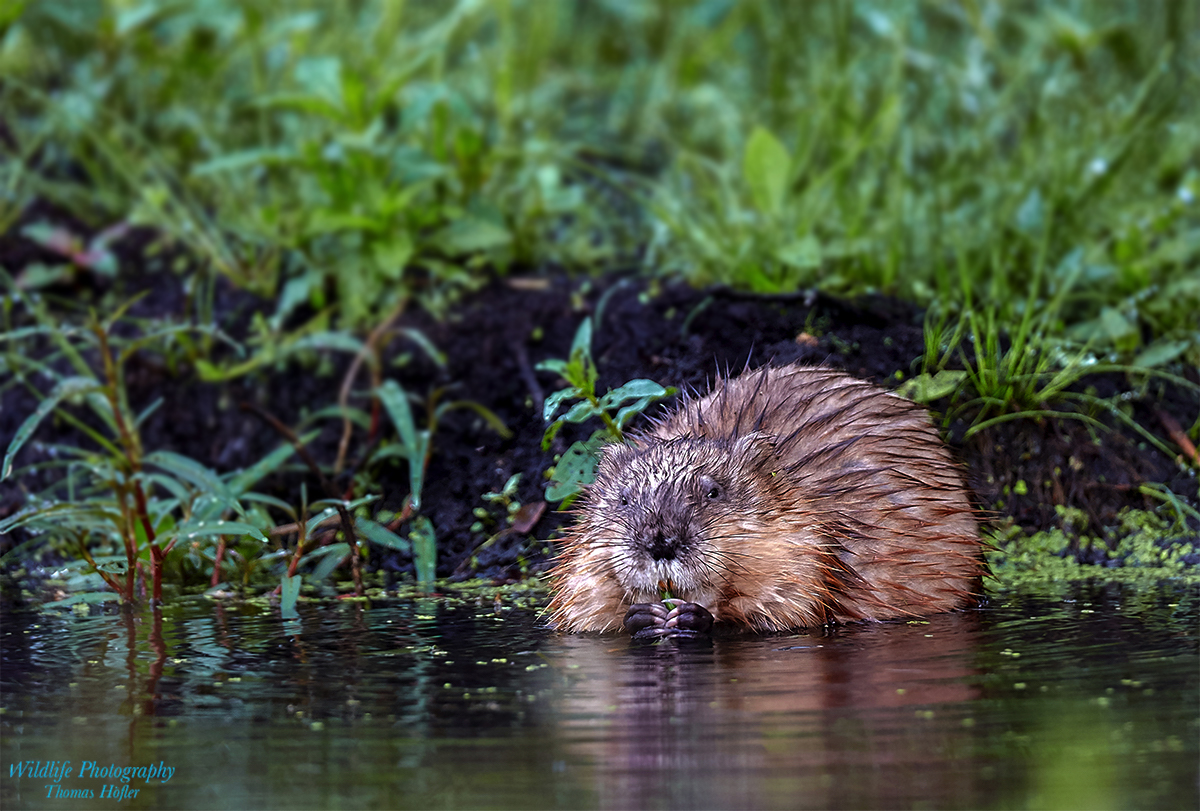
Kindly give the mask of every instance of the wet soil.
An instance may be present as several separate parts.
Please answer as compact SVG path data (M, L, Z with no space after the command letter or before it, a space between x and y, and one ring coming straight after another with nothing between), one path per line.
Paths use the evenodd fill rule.
M814 293L768 296L647 282L627 273L589 280L553 273L495 279L463 300L442 321L413 308L396 325L420 331L446 355L439 366L409 337L395 332L382 353L384 377L394 378L420 402L437 389L443 400L472 400L495 413L512 433L504 439L471 409L448 410L437 426L421 512L433 521L439 544L438 574L513 579L548 566L554 532L568 519L552 507L543 511L545 471L572 441L587 437L596 426L567 426L547 451L542 450L542 400L563 384L554 374L535 369L540 360L565 357L582 318L598 314L593 348L601 391L642 376L682 390L704 391L716 374L769 363L826 364L890 387L920 371L923 313L911 304L880 296L848 301ZM1192 506L1198 502L1195 474L1110 416L1095 415L1111 429L1104 432L1074 419L1022 419L1005 422L963 441L973 415L966 413L943 427L981 508L998 521L1010 517L1026 531L1058 526L1057 505L1079 508L1087 517L1091 536L1111 536L1123 507L1154 508L1160 503L1138 491L1143 483L1161 483ZM163 403L142 425L143 447L181 453L222 472L248 466L279 445L283 438L244 403L252 403L289 427L335 403L351 358L345 353L309 353L227 383L203 383L185 357L144 350L134 355L125 372L131 406L137 412L161 396ZM179 253L156 244L154 234L134 229L114 245L121 271L111 279L80 270L42 293L52 309L79 314L90 304L143 294L130 310L131 319L189 320L196 310L195 276L179 275ZM384 418L375 432L355 428L347 456L351 473L333 482L339 494L364 495L363 481L382 496L377 508L400 513L409 489L406 463L397 459L360 470L356 460L396 433ZM1162 436L1162 412L1187 427L1200 408L1196 393L1170 384L1155 384L1127 403L1133 417ZM234 338L245 340L256 312L269 317L274 306L220 279L211 298L214 318ZM489 530L471 531L486 492L497 492L517 472L526 533L508 530L487 541L504 520L499 512ZM20 236L18 227L0 239L0 264L14 273L35 262L63 263L63 257ZM12 385L3 392L0 435L9 438L38 402L26 388ZM255 488L298 504L300 481L319 494L319 480L299 468L274 475ZM47 443L80 441L66 424L47 420L17 462L26 464L48 455ZM343 422L333 417L316 423L323 431L309 447L314 460L326 467L336 459ZM0 517L19 509L25 491L47 483L41 475L0 484ZM406 555L373 546L369 566L396 573L412 570ZM1102 397L1133 387L1126 379L1098 376L1082 381ZM369 376L363 370L356 378L351 404L370 410ZM1075 549L1080 560L1103 559L1103 549ZM0 540L1 552L19 539ZM409 529L403 521L394 521L397 533ZM418 424L428 416L415 404ZM940 415L952 404L933 403Z

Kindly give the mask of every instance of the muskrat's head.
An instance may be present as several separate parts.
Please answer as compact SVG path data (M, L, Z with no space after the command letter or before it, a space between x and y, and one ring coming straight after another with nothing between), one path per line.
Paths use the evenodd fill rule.
M738 566L739 544L753 516L765 509L775 458L770 442L758 434L730 440L640 437L635 445L611 445L603 451L585 513L591 538L608 549L614 575L623 588L644 600L655 599L663 587L675 597L696 601L721 579L720 574Z

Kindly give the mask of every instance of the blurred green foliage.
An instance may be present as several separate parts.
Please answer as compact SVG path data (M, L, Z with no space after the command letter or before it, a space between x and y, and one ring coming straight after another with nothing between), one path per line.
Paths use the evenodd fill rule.
M361 323L409 295L439 312L456 293L513 264L598 270L638 260L650 271L767 292L815 284L837 292L879 291L960 308L970 296L997 304L1001 321L1020 321L1025 307L1053 297L1072 256L1084 279L1058 310L1057 334L1126 356L1200 358L1197 345L1200 155L1200 7L1184 3L821 2L464 0L456 3L127 2L82 1L11 6L0 43L0 112L7 123L0 222L10 222L34 197L48 198L93 221L151 223L242 284L278 297L281 310L334 297L348 326Z

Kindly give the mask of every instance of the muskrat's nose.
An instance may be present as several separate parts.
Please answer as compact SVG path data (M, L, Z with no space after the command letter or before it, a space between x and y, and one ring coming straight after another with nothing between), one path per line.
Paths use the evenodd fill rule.
M675 537L666 537L662 531L657 531L648 547L648 551L652 559L656 561L670 560L674 560L677 554L676 541Z

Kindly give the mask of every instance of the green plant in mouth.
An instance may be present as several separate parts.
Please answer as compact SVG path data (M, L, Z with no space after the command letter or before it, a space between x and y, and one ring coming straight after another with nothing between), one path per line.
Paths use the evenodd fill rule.
M626 440L625 429L629 421L655 402L676 392L648 379L635 379L598 397L595 386L599 375L591 351L593 319L589 317L582 322L575 335L568 360L548 359L538 364L536 368L558 373L569 385L546 398L543 411L544 420L549 424L543 436L542 446L545 451L565 423L582 423L598 416L604 425L588 439L574 442L556 463L546 495L548 500L569 503L580 493L583 486L594 480L600 447L609 442L622 442ZM563 404L578 400L560 417L551 421Z

